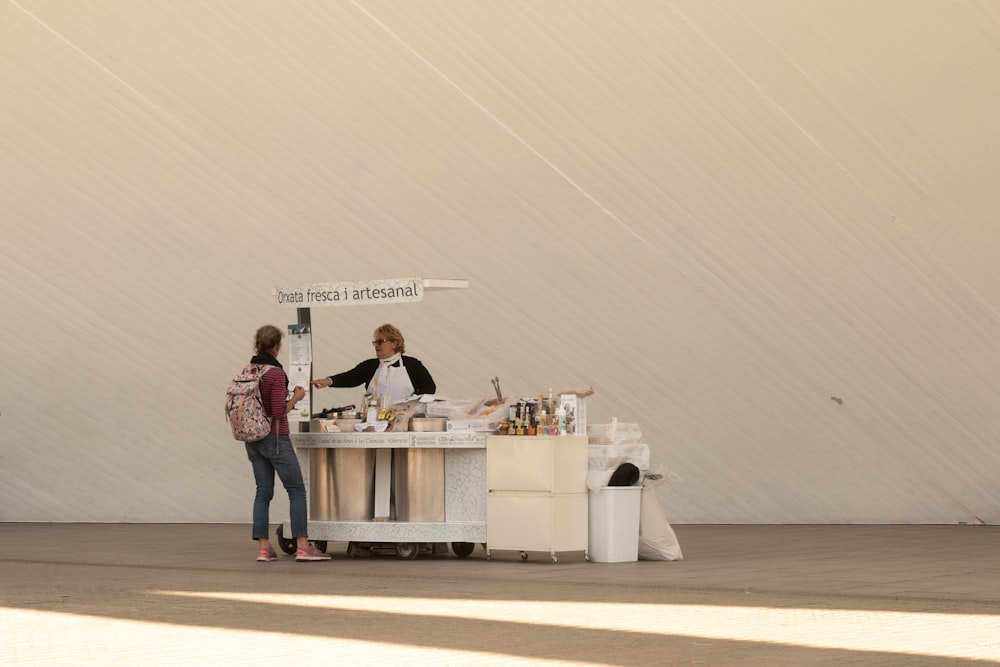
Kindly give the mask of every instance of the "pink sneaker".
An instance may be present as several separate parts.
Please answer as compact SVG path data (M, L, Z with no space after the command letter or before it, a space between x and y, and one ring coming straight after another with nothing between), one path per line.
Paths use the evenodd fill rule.
M331 556L319 550L315 545L310 543L305 549L297 549L295 556L295 561L319 561L331 559Z
M277 561L278 559L277 555L273 547L270 546L266 547L261 547L258 552L257 561L269 562L272 561Z

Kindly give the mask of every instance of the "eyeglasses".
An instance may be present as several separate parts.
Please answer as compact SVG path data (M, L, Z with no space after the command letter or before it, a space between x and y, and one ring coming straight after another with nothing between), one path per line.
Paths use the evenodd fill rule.
M380 339L373 340L372 343L375 346L377 346L387 342L392 342L387 339L380 338Z

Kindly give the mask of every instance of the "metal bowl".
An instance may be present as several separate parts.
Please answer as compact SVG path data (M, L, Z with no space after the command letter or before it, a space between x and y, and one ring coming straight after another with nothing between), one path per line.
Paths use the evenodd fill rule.
M447 419L443 417L415 417L409 420L409 431L414 432L443 432L447 430Z

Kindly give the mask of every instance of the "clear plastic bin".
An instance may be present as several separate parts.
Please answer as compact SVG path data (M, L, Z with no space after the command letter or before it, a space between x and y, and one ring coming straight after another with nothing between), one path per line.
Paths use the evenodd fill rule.
M608 424L587 424L587 435L589 444L617 445L628 444L633 444L641 442L642 434L638 425L634 423L613 422Z

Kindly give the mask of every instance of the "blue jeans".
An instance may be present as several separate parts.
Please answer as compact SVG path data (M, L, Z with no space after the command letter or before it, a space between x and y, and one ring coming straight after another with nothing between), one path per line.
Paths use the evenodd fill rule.
M253 506L252 539L267 538L269 525L269 506L274 494L274 477L276 472L288 495L290 507L290 518L292 537L307 536L307 505L305 484L299 464L288 435L272 434L259 441L245 444L248 457L251 462L256 483L256 494Z

